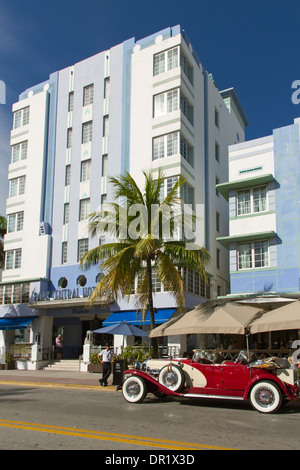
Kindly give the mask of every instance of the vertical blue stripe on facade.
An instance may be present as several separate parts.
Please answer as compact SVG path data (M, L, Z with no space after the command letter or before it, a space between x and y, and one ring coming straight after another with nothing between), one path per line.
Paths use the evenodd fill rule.
M299 291L300 241L299 208L300 186L300 166L299 129L297 124L273 130L274 140L274 157L275 177L278 184L277 192L275 190L276 206L276 229L280 242L277 246L277 280L278 284L277 289L280 291Z

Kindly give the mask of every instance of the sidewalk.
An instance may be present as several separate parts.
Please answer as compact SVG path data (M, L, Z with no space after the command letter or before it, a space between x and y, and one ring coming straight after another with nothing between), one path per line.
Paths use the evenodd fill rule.
M108 381L108 387L101 387L98 380L102 378L102 373L77 372L53 371L37 370L39 371L21 370L0 370L0 385L21 385L45 387L69 388L102 390L107 391L116 390L116 386L112 384L113 375L111 375Z

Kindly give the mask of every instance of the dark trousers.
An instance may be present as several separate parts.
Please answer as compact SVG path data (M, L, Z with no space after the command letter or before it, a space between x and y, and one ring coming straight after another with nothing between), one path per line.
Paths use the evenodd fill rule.
M111 363L109 362L103 362L102 365L102 379L103 383L107 385L107 380L111 373Z

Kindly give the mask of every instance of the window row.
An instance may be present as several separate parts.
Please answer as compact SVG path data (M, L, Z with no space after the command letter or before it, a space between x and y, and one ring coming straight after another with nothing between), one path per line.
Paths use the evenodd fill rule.
M186 76L191 84L193 84L193 68L183 52L181 51L179 46L175 47L154 55L153 66L153 75L156 76L167 71L171 70L180 66Z
M90 181L91 177L91 159L88 159L81 162L80 181L81 182L85 182ZM106 155L108 154L102 155L102 177L106 177L107 176L108 166L108 155ZM67 164L65 168L65 186L69 186L71 183L71 164Z
M78 240L77 251L77 262L80 262L83 257L88 250L89 248L89 241L87 237L86 239L82 239ZM62 246L61 261L62 265L67 263L68 253L68 242L62 242Z
M16 129L22 126L24 126L28 124L29 123L30 107L28 106L14 112L13 117L13 129Z
M82 144L85 144L91 142L93 138L93 121L89 121L82 124L82 136L81 140ZM109 131L109 117L110 116L106 115L103 118L103 134L102 132L103 137L108 137ZM71 127L67 129L67 148L72 148L72 144L73 128L71 128Z
M83 92L82 103L83 106L87 106L93 104L94 102L94 84L89 84L83 88ZM106 77L104 81L104 99L108 99L109 98L110 90L110 78ZM74 110L74 93L73 91L69 93L68 104L68 111L71 112Z
M14 250L10 250L6 251L5 262L5 268L6 270L22 268L21 267L22 249L16 249Z
M10 181L9 179L9 197L13 197L23 195L25 194L25 188L26 176L22 176L20 177L11 179Z
M154 118L176 111L180 109L187 119L193 126L193 107L180 89L181 88L176 88L153 96L153 116Z
M251 188L238 191L237 196L237 216L245 215L249 214L262 212L267 210L267 186L261 186L259 187Z
M153 138L152 153L152 161L159 159L180 154L191 166L194 166L194 149L182 135L181 135L179 131Z
M19 283L15 284L0 285L0 305L3 304L27 303L30 301L30 283Z
M265 240L266 241L260 241L238 244L237 249L237 258L238 270L242 270L247 269L269 267L269 242Z
M11 233L24 230L23 229L24 219L24 212L22 211L8 215L7 229L7 233Z
M28 145L28 141L25 141L18 144L13 145L12 148L11 163L14 163L27 159Z

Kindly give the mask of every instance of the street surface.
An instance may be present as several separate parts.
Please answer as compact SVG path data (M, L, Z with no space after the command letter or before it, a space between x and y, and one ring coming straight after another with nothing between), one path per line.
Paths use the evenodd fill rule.
M279 413L272 415L263 415L253 410L248 402L167 399L161 400L149 394L144 403L132 405L124 400L121 392L113 389L92 389L60 388L59 383L51 388L36 385L10 384L0 383L0 450L81 450L132 451L131 455L135 455L134 451L169 451L176 455L182 451L193 453L198 450L213 449L261 450L272 449L299 450L300 403L288 403ZM120 452L113 454L114 458L122 456ZM138 466L131 462L132 466Z

